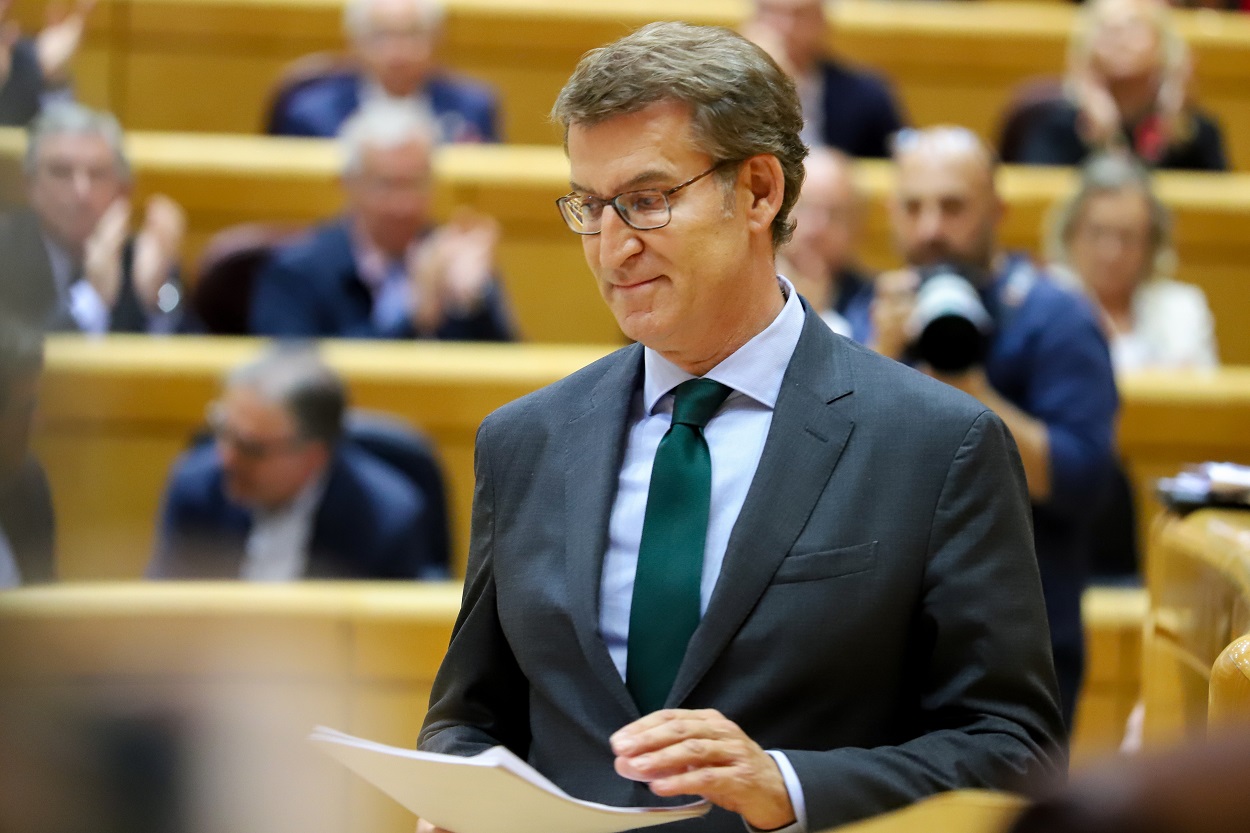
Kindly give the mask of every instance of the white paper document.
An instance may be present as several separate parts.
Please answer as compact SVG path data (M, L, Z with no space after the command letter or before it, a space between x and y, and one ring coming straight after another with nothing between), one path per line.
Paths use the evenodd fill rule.
M611 833L704 815L711 806L705 801L669 808L619 808L572 798L505 747L495 746L473 757L460 757L388 746L319 726L308 737L333 757L423 819L454 833Z

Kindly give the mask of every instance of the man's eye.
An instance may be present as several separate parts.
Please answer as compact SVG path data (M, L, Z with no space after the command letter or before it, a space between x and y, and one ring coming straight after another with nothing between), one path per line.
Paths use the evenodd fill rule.
M630 200L631 207L636 211L647 212L660 211L664 209L665 205L664 195L658 192L639 192L633 195Z
M601 214L605 203L597 198L587 196L580 199L576 204L581 214L588 217L595 217Z

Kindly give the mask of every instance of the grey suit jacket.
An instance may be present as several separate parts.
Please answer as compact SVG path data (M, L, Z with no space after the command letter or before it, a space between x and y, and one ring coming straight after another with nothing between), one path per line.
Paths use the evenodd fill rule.
M941 790L978 787L1016 789L1063 772L1065 744L1030 526L1029 501L1019 457L1002 421L971 398L833 334L809 309L799 344L786 373L760 464L729 542L720 577L670 694L669 707L719 709L765 748L785 751L801 782L812 831L892 809ZM598 633L599 579L632 398L641 387L642 349L635 344L500 410L483 421L478 437L471 549L462 610L435 686L419 745L426 750L468 755L504 743L574 796L615 805L664 804L644 787L615 775L608 735L640 716ZM716 807L706 819L676 823L684 830L742 833L741 819Z

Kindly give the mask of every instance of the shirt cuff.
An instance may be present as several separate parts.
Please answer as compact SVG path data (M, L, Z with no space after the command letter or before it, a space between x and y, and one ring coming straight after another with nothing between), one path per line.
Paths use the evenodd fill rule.
M776 763L782 775L796 820L794 823L768 833L806 833L807 827L806 808L801 784L793 766L783 752L776 750L766 750ZM753 833L763 833L749 824L744 823L747 829Z
M69 302L70 312L79 329L84 333L99 334L108 333L111 312L99 294L87 280L81 279L71 285L69 291Z

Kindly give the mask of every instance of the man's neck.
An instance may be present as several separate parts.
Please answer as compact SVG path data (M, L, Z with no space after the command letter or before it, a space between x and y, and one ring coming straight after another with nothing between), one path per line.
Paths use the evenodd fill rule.
M753 315L741 317L733 326L726 328L723 337L717 345L702 355L661 353L666 359L694 376L703 376L762 332L774 321L783 309L786 299L781 285L774 276L772 280L774 288L743 302L742 308L756 311Z

